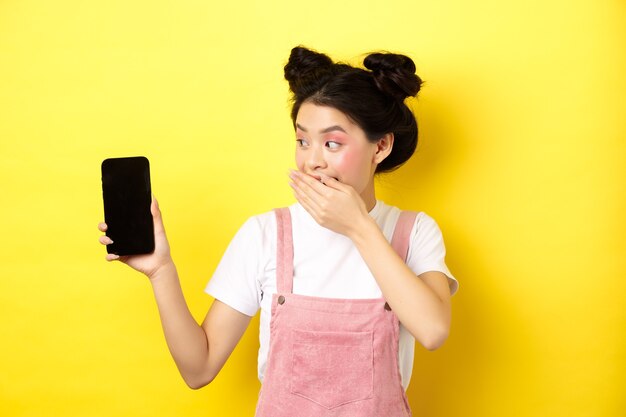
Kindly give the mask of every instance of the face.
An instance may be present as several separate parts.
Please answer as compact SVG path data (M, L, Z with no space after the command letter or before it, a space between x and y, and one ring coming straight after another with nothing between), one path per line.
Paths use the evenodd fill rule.
M318 179L323 175L336 178L340 182L350 185L360 194L366 203L370 203L374 198L374 175L377 164L388 154L385 148L385 140L374 143L368 141L364 131L343 113L335 108L305 102L301 105L296 120L296 165L299 170Z

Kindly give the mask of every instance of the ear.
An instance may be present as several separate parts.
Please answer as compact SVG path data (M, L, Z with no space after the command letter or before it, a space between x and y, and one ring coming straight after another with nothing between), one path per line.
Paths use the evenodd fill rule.
M374 155L374 162L379 165L391 152L393 147L394 139L394 133L388 133L381 137L376 144L376 151Z

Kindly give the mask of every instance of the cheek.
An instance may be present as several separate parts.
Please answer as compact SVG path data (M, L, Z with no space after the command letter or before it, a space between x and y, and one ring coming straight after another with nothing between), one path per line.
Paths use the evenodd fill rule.
M357 175L361 171L367 166L369 166L369 161L367 152L362 149L352 149L339 155L335 162L335 168L345 174L352 175Z
M304 158L301 153L296 150L295 155L295 163L298 170L302 171L304 166L304 162L305 162Z
M337 157L335 161L335 168L342 171L348 172L352 170L356 166L357 156L354 152L345 152Z

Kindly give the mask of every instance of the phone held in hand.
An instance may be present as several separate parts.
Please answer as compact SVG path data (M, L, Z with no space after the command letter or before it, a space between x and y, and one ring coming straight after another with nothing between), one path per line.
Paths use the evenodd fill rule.
M149 162L147 158L141 156L137 157L110 158L103 161L101 166L104 209L104 215L107 226L106 235L114 242L106 246L108 253L122 256L126 255L145 254L154 252L154 237L153 220L150 208L151 204L151 191Z

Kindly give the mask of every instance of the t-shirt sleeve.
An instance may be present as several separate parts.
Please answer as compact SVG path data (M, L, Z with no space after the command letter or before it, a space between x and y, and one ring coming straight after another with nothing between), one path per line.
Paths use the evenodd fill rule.
M230 243L205 289L206 293L244 314L254 316L260 307L261 293L258 279L261 273L262 241L262 230L257 219L252 217L242 225Z
M451 296L457 291L459 286L458 282L449 270L445 262L446 251L441 230L433 218L422 212L417 215L416 221L411 234L411 241L407 258L407 265L418 275L430 271L438 271L444 273L448 278Z

